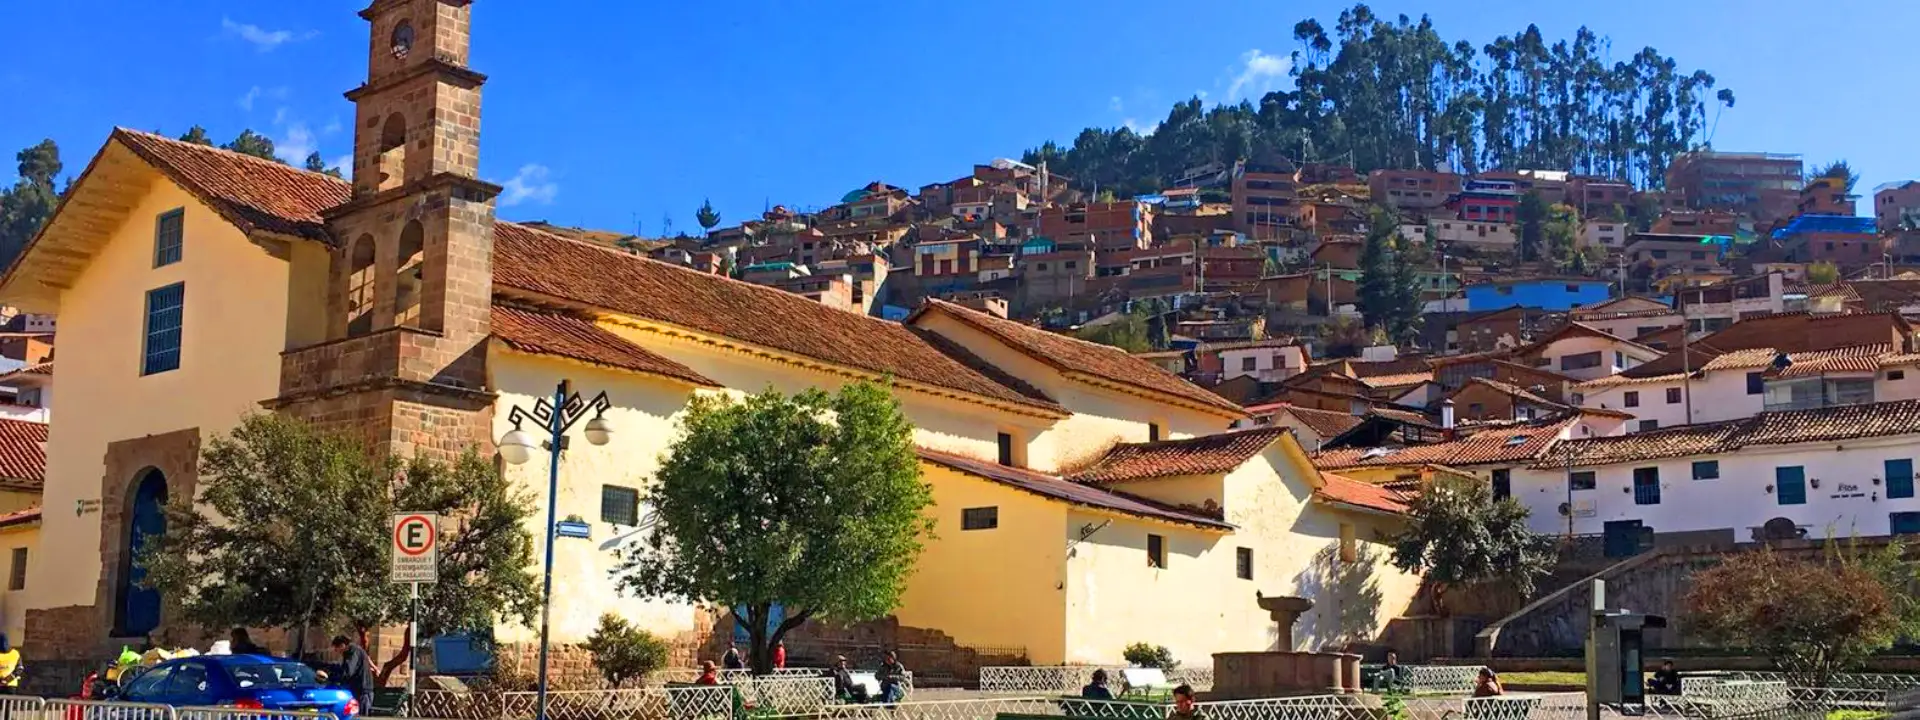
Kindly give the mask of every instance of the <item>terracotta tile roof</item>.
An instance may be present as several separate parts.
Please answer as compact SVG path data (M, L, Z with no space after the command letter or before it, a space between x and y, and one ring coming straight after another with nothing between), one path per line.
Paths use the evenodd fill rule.
M1570 456L1575 467L1633 462L1664 457L1728 453L1747 446L1826 442L1861 438L1920 434L1920 399L1891 402L1830 407L1807 410L1764 412L1749 418L1724 422L1673 427L1616 437L1563 441L1535 461L1535 468L1563 467Z
M1419 412L1377 406L1369 409L1367 415L1371 417L1379 417L1403 424L1432 429L1441 429L1440 423L1435 417Z
M1372 376L1358 378L1368 387L1378 389L1410 386L1433 381L1434 377L1431 371L1419 372Z
M1655 384L1680 381L1685 375L1679 372L1643 377L1635 377L1623 374L1612 375L1580 383L1574 386L1575 391L1585 392L1626 385Z
M1286 412L1324 439L1331 439L1358 425L1362 419L1349 413L1282 404L1280 411Z
M1845 355L1843 356L1797 361L1783 370L1768 373L1771 377L1784 379L1789 378L1816 376L1832 373L1854 372L1859 373L1873 373L1878 371L1882 365L1881 356L1869 355Z
M926 313L936 311L944 312L978 330L996 338L1017 350L1067 373L1083 373L1107 381L1204 406L1236 416L1244 416L1244 410L1239 406L1151 363L1130 355L1122 350L1061 335L936 299L929 299L906 323L913 324Z
M0 486L37 490L42 487L45 474L46 458L44 445L47 439L47 425L43 423L9 419L0 419Z
M1911 336L1913 328L1897 314L1883 313L1871 314L1813 315L1802 313L1785 313L1741 321L1700 339L1702 343L1727 351L1755 348L1774 347L1787 352L1807 352L1888 343Z
M1274 348L1294 346L1300 342L1296 339L1290 337L1286 338L1272 338L1259 340L1231 341L1212 343L1204 343L1195 349L1200 352L1213 352L1263 348Z
M1832 407L1819 409L1763 413L1746 422L1747 428L1738 439L1739 445L1778 444L1831 441L1858 438L1920 433L1920 399L1892 402Z
M1852 358L1868 361L1876 368L1879 357L1893 353L1894 349L1890 342L1811 352L1787 352L1789 360L1796 365L1804 363L1812 364ZM1772 347L1763 347L1728 352L1718 356L1701 366L1700 370L1711 371L1760 368L1770 366L1783 350Z
M1549 422L1481 432L1462 439L1438 443L1392 448L1344 448L1320 452L1313 458L1317 468L1335 470L1351 467L1411 465L1437 463L1456 467L1483 464L1524 461L1536 457L1554 442L1556 438L1574 419L1566 418Z
M1069 478L1077 482L1100 483L1115 483L1154 478L1194 475L1211 475L1231 473L1291 430L1281 425L1188 438L1142 443L1125 443L1115 446L1093 465Z
M1565 467L1570 458L1575 466L1599 465L1674 457L1705 453L1724 445L1729 437L1740 431L1744 421L1737 421L1677 426L1616 436L1570 440L1558 443L1532 463L1535 468Z
M1321 476L1325 483L1313 491L1314 500L1353 506L1365 509L1402 515L1408 508L1404 497L1401 492L1331 473L1322 472Z
M327 243L332 241L319 212L346 203L351 197L351 184L341 179L242 154L118 127L110 137L165 172L168 176L229 221L246 231L261 231L299 236Z
M651 352L628 340L598 326L590 319L560 312L542 311L495 305L492 310L492 335L512 349L531 354L553 355L611 367L659 375L684 381L698 386L721 387L718 383L679 363Z
M0 375L0 383L4 383L18 376L31 375L52 377L53 373L53 362L50 361L23 367Z
M1488 378L1469 378L1467 385L1479 384L1514 399L1520 400L1530 403L1555 408L1567 408L1565 404L1543 397L1528 390L1512 384Z
M12 527L40 522L42 515L42 510L38 506L0 515L0 528Z
M1135 516L1220 530L1233 530L1234 526L1200 509L1176 507L1131 495L1073 482L1051 475L923 448L916 448L916 452L923 461L980 478L996 482L1038 495L1076 505L1101 509Z
M1024 395L943 354L902 325L837 309L776 289L750 284L554 236L510 223L497 223L493 278L496 286L591 305L646 320L728 338L837 365L891 375L901 379L996 400L1062 413L1060 406Z

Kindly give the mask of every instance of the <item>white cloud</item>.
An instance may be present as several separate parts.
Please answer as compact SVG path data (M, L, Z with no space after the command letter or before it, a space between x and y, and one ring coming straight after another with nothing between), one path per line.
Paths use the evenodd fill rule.
M1122 125L1132 130L1135 134L1142 135L1150 135L1158 129L1160 123L1156 122L1149 125L1142 125L1134 118L1127 118L1122 121Z
M287 126L284 135L280 138L275 139L275 149L280 158L286 162L298 166L302 165L308 156L318 149L317 139L311 130L304 123L296 121Z
M1195 96L1204 101L1209 97L1209 92L1203 89L1195 91Z
M327 136L333 135L339 133L344 129L341 121L336 117L330 119L321 129L321 134Z
M290 30L268 30L252 24L236 22L223 16L221 23L224 34L237 37L253 46L260 52L269 52L287 43L310 39L317 36L317 32L296 33Z
M1119 96L1111 96L1109 103L1109 107L1112 112L1124 112L1124 104Z
M252 111L257 101L262 99L277 100L285 100L289 94L289 88L282 86L268 88L260 86L252 86L237 102L240 108L248 112Z
M559 185L550 179L550 171L547 167L537 164L528 164L521 167L517 175L501 184L503 191L499 198L498 204L502 207L511 207L529 201L544 205L552 203L559 190Z
M346 155L335 159L329 163L329 167L339 168L346 179L351 180L353 175L353 159L351 155Z
M1291 60L1288 56L1267 54L1258 49L1252 49L1242 55L1242 64L1238 69L1226 92L1226 100L1231 101L1246 97L1256 97L1276 89L1279 83L1287 76L1291 66Z

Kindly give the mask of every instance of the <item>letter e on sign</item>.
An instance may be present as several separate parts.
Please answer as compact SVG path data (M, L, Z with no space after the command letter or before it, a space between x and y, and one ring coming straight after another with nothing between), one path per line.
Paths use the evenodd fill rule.
M392 517L392 538L390 583L432 583L437 581L437 551L438 515L433 513L398 513Z

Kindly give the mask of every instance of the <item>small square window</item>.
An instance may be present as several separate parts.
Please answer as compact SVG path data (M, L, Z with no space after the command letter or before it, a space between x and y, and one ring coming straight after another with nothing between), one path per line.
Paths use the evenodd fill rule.
M1594 490L1597 486L1596 475L1594 471L1577 471L1569 474L1568 482L1570 490Z
M613 485L603 485L601 501L601 520L606 523L624 526L637 526L639 522L638 517L639 491L635 488Z
M1636 391L1626 391L1623 397L1625 407L1639 407L1639 393Z
M1891 370L1887 372L1887 380L1891 381L1904 380L1904 370Z
M1682 402L1682 390L1679 388L1668 388L1666 391L1666 402L1669 404L1677 404Z
M1148 534L1146 551L1149 567L1163 569L1167 567L1167 563L1165 543L1165 539L1162 535Z
M1659 420L1649 419L1639 421L1638 430L1643 431L1649 431L1659 429Z
M1717 459L1713 461L1696 461L1692 462L1692 475L1694 480L1706 480L1719 479L1720 473Z
M1004 466L1013 466L1015 461L1014 454L1014 443L1013 436L1009 433L1002 432L997 434L998 452L998 463Z
M1507 469L1494 469L1491 474L1491 486L1493 499L1497 501L1511 497L1512 493L1511 484L1511 471Z
M1161 440L1164 436L1164 432L1160 424L1156 422L1149 422L1149 441L1153 442Z
M998 527L997 506L968 508L962 510L962 530L966 531L994 529Z
M1759 372L1746 373L1746 389L1748 395L1759 395L1764 393L1764 384L1763 373Z
M1249 548L1236 548L1236 575L1239 579L1248 580L1253 580L1253 551Z

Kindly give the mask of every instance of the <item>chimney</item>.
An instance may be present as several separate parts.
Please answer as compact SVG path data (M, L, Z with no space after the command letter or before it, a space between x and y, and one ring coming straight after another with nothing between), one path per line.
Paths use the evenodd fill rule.
M1441 404L1441 425L1443 429L1450 431L1454 429L1455 425L1455 407L1454 402L1450 399L1445 399Z

